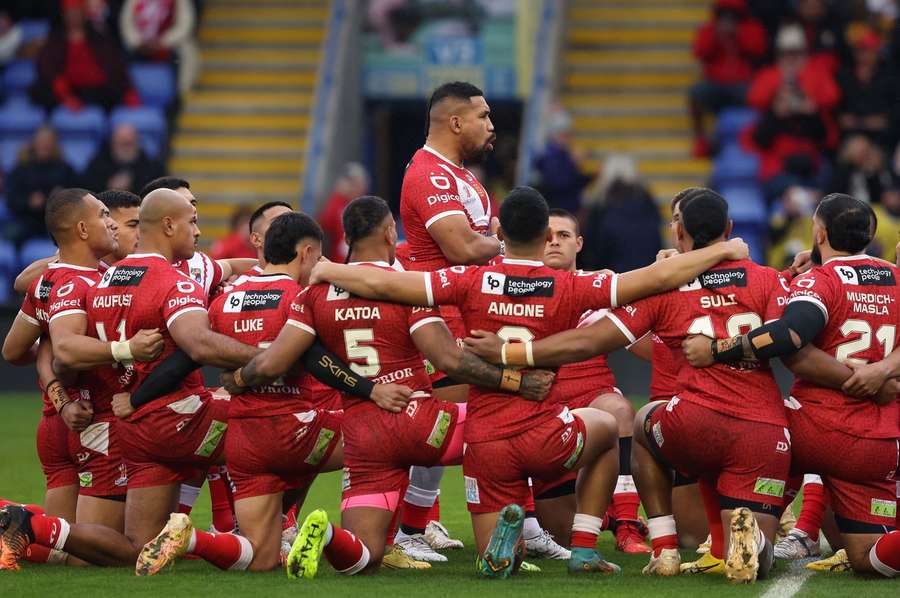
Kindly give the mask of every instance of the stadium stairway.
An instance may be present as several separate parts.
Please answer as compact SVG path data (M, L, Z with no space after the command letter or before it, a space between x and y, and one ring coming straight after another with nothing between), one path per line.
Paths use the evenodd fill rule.
M690 50L695 29L708 15L710 0L573 0L567 4L567 24L562 55L563 67L560 94L562 104L572 113L576 146L587 149L593 171L599 170L604 157L610 153L623 152L637 157L639 170L661 204L666 205L673 194L684 187L704 183L709 175L710 162L691 158L691 137L686 98L687 89L697 79L699 71Z
M206 0L198 35L201 49L202 69L196 86L186 97L176 126L169 168L172 174L187 178L200 201L201 223L204 245L227 234L229 216L237 204L281 200L296 204L300 195L307 137L315 94L316 74L329 15L329 0Z

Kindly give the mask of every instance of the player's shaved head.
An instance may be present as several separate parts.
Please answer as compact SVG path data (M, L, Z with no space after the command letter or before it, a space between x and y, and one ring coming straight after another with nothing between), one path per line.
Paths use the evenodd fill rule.
M149 193L142 201L140 211L140 228L142 235L159 226L165 217L173 218L192 211L193 207L185 197L176 191L164 188L160 188Z
M437 123L446 122L451 116L460 114L473 108L471 98L484 96L484 92L473 84L457 81L443 84L433 92L428 104L428 114L425 133L427 137L432 122Z
M45 223L49 233L57 244L67 239L79 221L83 219L83 212L86 205L85 198L92 194L88 190L81 188L63 188L52 193L45 206Z
M524 244L539 242L543 242L546 237L549 224L549 206L538 190L524 185L513 189L506 197L501 205L499 215L500 224L505 238L508 242Z

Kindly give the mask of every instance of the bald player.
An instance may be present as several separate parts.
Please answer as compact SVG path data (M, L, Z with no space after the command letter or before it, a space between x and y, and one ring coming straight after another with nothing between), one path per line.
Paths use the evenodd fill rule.
M177 508L179 483L197 472L221 461L227 418L227 402L214 400L197 372L181 381L177 390L145 405L116 426L129 475L125 509L125 536L103 526L71 524L62 518L35 515L25 507L11 506L0 509L0 533L2 537L0 561L15 564L30 543L65 551L91 563L102 565L133 565L141 548L163 528L170 513ZM123 391L138 387L158 363L180 348L197 362L233 370L250 360L259 350L210 330L204 289L188 276L176 270L171 263L193 256L199 233L196 211L187 198L175 191L162 188L145 196L140 213L140 240L137 252L109 269L88 296L90 306L88 330L101 338L118 334L127 337L142 328L158 328L164 339L164 349L155 361L145 363L135 362L118 377ZM245 539L235 537L242 552L251 549Z

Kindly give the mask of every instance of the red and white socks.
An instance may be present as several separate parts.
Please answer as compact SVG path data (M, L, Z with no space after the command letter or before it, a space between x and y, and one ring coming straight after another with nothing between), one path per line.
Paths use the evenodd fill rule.
M678 540L674 515L664 515L662 516L648 518L648 525L649 535L651 542L653 556L658 557L663 549L678 549Z
M795 528L805 533L814 542L818 541L820 530L825 512L828 506L828 500L820 476L807 473L804 477L803 492L803 499L800 514L796 523Z
M180 487L180 492L178 512L189 515L201 491L201 487L191 485L183 482Z
M34 536L34 543L49 548L62 551L63 550L70 531L70 525L66 520L56 517L44 515L34 515L31 519L30 523Z
M212 523L213 529L219 532L232 532L236 526L236 519L234 513L234 501L231 481L226 466L212 466L207 473L207 479L210 495L212 514Z
M597 539L601 531L604 518L585 514L578 513L574 516L572 529L571 544L572 549L579 548L596 549Z
M617 482L610 507L613 517L618 521L634 521L638 520L638 512L640 504L640 499L631 474L618 476Z
M187 553L200 557L219 568L225 570L246 570L249 566L253 559L253 547L245 537L230 533L219 533L207 532L194 528L187 549Z
M705 480L699 479L698 485L707 518L711 541L710 550L710 555L718 559L725 559L724 531L721 516L721 507L720 498L716 489L712 484Z
M354 575L364 570L370 561L370 554L368 549L355 535L348 531L329 523L325 537L325 547L323 553L326 559L338 573L345 575Z

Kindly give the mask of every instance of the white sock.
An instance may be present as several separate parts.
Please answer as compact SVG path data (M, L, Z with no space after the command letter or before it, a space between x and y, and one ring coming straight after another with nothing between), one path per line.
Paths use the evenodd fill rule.
M637 493L637 489L635 484L631 475L619 475L617 479L617 483L613 494L630 493Z
M767 539L766 538L759 527L757 527L757 536L758 554L762 554L766 546Z
M229 570L239 571L247 569L252 562L254 554L252 545L247 538L236 534L233 534L239 541L241 548L241 554L237 561L229 567Z
M189 508L189 509L193 507L201 491L201 487L197 487L186 484L181 484L179 503Z
M325 534L324 544L325 546L329 545L332 540L333 536L333 526L329 521Z
M523 526L523 537L526 539L531 539L540 536L543 531L536 517L526 517Z
M189 540L188 545L186 552L188 554L192 554L196 546L196 529L192 529L191 536Z
M574 532L582 532L591 533L595 535L599 535L602 527L603 518L585 514L577 514L574 516L572 530Z
M654 517L648 519L648 527L649 537L652 539L658 538L666 536L677 535L675 520L673 515L665 515L667 516Z

